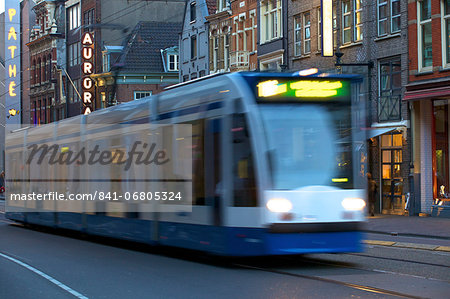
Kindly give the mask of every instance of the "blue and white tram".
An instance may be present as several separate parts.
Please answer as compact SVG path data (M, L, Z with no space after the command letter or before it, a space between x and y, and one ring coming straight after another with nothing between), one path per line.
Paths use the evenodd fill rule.
M220 255L243 256L362 251L362 237L361 226L365 218L365 180L360 174L360 146L363 140L358 140L359 117L364 110L358 100L360 80L356 77L343 75L315 75L303 77L296 73L233 73L207 77L177 85L160 94L58 122L48 131L52 134L59 128L69 128L70 124L98 122L135 123L150 122L158 124L192 123L193 147L193 207L191 213L78 213L46 212L6 213L6 218L26 223L80 231L85 233L148 243L188 248ZM33 131L41 130L47 126L28 129L28 136L33 136ZM24 169L11 164L8 171Z

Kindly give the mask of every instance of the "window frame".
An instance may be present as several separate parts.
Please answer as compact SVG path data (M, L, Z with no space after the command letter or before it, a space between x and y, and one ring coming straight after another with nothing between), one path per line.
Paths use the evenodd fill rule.
M195 1L190 3L190 23L194 23L196 20L196 3Z
M68 20L69 30L74 30L80 27L81 25L81 14L80 3L78 3L71 6L67 9L68 11Z
M318 7L317 10L317 26L318 44L318 52L320 52L322 48L322 40L321 42L322 36L322 28L321 26L322 22L321 7Z
M363 21L362 23L363 18L362 13L363 15L363 5L362 0L353 0L353 27L353 42L359 42L363 40ZM357 23L358 18L357 15L360 14L360 18L361 22ZM360 35L358 38L357 34L358 32L357 28L360 28ZM359 3L359 9L357 9L357 3Z
M387 24L388 22L387 7L389 0L377 0L377 35L380 36L385 36L389 34L388 30L388 26ZM382 6L386 6L386 14L385 18L381 19L380 16L380 7ZM385 22L386 26L385 24L386 32L384 33L380 33L380 24L381 22Z
M417 2L416 0L417 12L417 24L418 44L417 42L418 48L418 71L421 72L425 72L432 71L433 65L433 60L431 55L431 66L423 66L424 50L424 45L422 41L423 35L423 27L428 24L431 24L432 20L431 13L430 11L430 18L423 21L421 20L422 18L421 10L422 6L425 1L430 1L430 9L431 7L431 0L418 0ZM432 42L431 40L431 44L432 46ZM431 37L432 39L432 34Z
M447 15L446 13L445 0L441 0L440 2L441 18L441 34L442 56L442 66L445 70L446 69L450 68L450 32L447 32L448 27L446 25L447 20L450 24L450 11Z
M391 24L390 29L391 29L390 33L393 34L401 32L401 4L400 0L389 0L390 2L390 22ZM400 22L399 29L395 31L393 29L393 19L395 18L399 18L400 20ZM399 14L398 14L394 16L393 13L393 4L394 2L398 2L399 4Z
M294 55L297 56L301 56L302 54L302 15L300 14L294 16ZM297 32L299 34L299 38L297 41ZM298 49L298 53L297 54L297 49Z
M309 11L302 13L303 29L303 36L302 34L303 40L303 52L305 55L311 53L311 16L310 11ZM307 32L309 29L309 38L305 37L307 36ZM306 16L308 16L309 19L307 24L306 20ZM309 50L307 52L307 42L309 46Z
M224 69L227 70L230 68L230 38L231 40L230 31L228 27L226 30L223 30L224 34L223 36L224 40ZM246 47L246 40L244 43L244 47ZM245 37L245 33L244 31L244 35Z
M260 5L261 27L265 30L260 30L260 38L261 44L263 44L283 37L283 27L282 0L262 0ZM272 6L274 2L277 5Z
M191 60L197 58L197 37L196 35L192 35L190 38L191 48Z
M179 69L178 65L179 61L178 54L172 53L174 54L168 54L167 57L167 70L170 71L179 71ZM170 67L171 63L170 59L172 58L170 57L174 57L174 62L173 60L174 68L172 68Z
M378 108L377 106L378 114L378 121L380 122L397 121L401 119L401 102L402 80L402 69L401 56L396 56L389 59L383 59L378 62ZM383 108L381 102L384 97L389 101L390 105L387 109L392 106L393 101L397 102L393 104L398 106L398 117L391 117L390 110L386 119L380 119L381 113L381 109ZM383 89L382 80L385 77L389 78L388 89ZM382 65L389 65L389 73L382 73ZM394 87L395 80L395 76L399 76L400 84ZM400 67L398 71L394 71L394 67L397 63ZM394 99L397 97L397 100Z
M213 66L213 70L214 72L218 70L219 51L219 38L218 31L216 30L212 32L212 45L213 51L212 56Z
M134 91L133 94L133 100L139 100L145 97L150 96L152 95L152 91L145 91L137 90L139 91ZM138 99L137 96L139 93L140 97Z
M352 23L353 23L351 19L352 17L352 0L344 0L341 2L342 20L342 40L341 44L344 45L352 43ZM349 29L350 31L350 40L348 41L345 40L345 34ZM348 6L350 11L344 12L344 8L345 2L348 2L349 4ZM348 27L345 27L345 17L349 17L350 18L349 25Z

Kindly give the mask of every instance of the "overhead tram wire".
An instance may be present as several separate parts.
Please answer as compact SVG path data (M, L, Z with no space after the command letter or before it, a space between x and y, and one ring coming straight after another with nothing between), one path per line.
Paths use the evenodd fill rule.
M169 2L165 0L153 0L152 2L148 2L142 3L144 2L138 2L121 11L117 11L101 19L107 19L119 13L124 12L124 10L126 10L131 7L133 7L139 4L145 4L140 7L136 7L136 8L118 17L119 18L128 15L133 12L142 8L144 8L144 6L147 6L154 2ZM113 19L113 20L105 22L101 22L97 24L105 24L103 25L109 24L113 24L113 23L115 19ZM26 50L21 53L23 54L29 53L29 50ZM5 62L8 61L12 60L14 59L6 59ZM160 22L164 22L168 20L166 19L162 21ZM204 4L200 5L198 7L204 6ZM169 1L172 2L180 2L178 1ZM23 32L19 33L22 34L22 33ZM183 13L184 15L184 10ZM115 41L117 40L112 40Z

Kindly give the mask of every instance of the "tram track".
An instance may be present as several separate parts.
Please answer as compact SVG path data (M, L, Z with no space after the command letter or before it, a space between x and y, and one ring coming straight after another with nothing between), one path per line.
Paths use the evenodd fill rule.
M269 268L265 268L254 266L242 264L234 264L234 266L246 269L256 270L261 271L284 275L317 281L337 285L344 286L353 289L367 292L382 295L388 295L403 298L423 299L425 297L416 296L409 294L394 291L381 288L373 287L365 285L345 282L333 279L316 276L296 273L280 270ZM367 270L365 269L356 268L356 269Z
M418 264L430 266L434 266L439 267L449 268L449 266L445 265L438 264L432 263L423 262L410 260L405 259L393 258L384 257L368 255L366 254L352 253L348 253L344 255L347 255L356 256L372 258L376 259L380 259L394 261L404 262Z

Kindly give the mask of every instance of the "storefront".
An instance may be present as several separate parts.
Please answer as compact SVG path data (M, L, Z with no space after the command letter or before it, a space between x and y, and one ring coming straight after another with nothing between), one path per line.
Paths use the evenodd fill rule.
M420 203L420 212L426 214L439 217L450 217L450 149L449 145L450 137L450 111L449 107L450 103L450 81L441 82L438 84L409 85L405 98L410 101L412 120L414 163L414 173L416 184L414 190L416 203Z
M389 214L404 215L406 206L406 198L405 194L408 189L408 175L409 167L407 148L407 144L406 140L407 134L407 127L403 122L398 122L397 126L377 128L372 128L368 133L370 157L370 171L378 186L377 200L375 204L375 212L378 214Z

